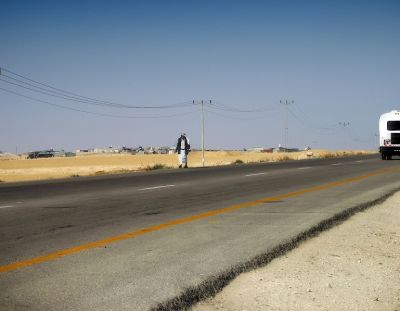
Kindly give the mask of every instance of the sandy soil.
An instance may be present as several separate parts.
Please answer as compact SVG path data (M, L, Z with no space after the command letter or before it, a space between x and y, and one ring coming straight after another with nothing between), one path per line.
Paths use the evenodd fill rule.
M306 242L283 257L274 260L266 267L241 275L233 281L220 293L215 298L200 303L190 310L195 311L228 310L344 310L400 310L400 192L382 204L354 216L342 224Z
M29 159L6 156L0 156L0 182L10 182L72 177L114 173L121 173L133 171L144 170L157 164L161 164L167 167L175 168L178 167L178 160L177 155L173 154L169 155L131 155L127 154L103 155L93 155L88 155L66 158ZM291 153L270 153L231 151L224 151L206 152L206 166L225 165L229 165L240 159L243 163L255 162L279 161L304 159L311 157L332 157L346 155L372 153L367 151L332 151L314 150ZM201 158L201 152L193 152L189 154L189 166L194 167L198 167L202 165Z

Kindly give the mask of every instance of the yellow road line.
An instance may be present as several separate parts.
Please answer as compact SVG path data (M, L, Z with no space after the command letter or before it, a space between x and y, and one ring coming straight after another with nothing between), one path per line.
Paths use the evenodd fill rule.
M328 189L351 183L361 181L371 177L394 171L392 167L391 169L383 169L355 177L342 180L308 188L280 195L268 197L252 201L250 201L211 211L187 217L181 218L168 222L115 236L92 242L80 245L41 256L25 260L2 266L0 266L0 273L10 271L29 266L49 261L98 247L103 247L109 244L140 236L148 233L153 232L183 224L189 223L194 221L235 211L241 209L255 206L264 203L276 201L305 194Z

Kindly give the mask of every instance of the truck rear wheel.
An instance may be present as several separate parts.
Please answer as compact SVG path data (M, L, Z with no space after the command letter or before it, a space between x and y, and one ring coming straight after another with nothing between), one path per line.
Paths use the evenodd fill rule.
M387 158L386 159L386 154L382 152L381 155L382 160L386 160Z

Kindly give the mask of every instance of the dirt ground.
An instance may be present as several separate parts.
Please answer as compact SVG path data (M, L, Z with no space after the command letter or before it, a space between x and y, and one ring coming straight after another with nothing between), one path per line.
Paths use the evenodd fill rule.
M200 303L190 310L195 311L230 310L234 311L255 310L386 310L400 310L400 195L399 192L382 204L355 215L344 223L325 232L303 244L283 257L275 259L268 266L241 275L233 281L220 293L216 297Z
M178 159L176 154L157 155L159 154L143 155L117 154L90 154L75 157L61 158L31 159L19 158L11 156L0 156L0 182L11 182L37 180L94 175L131 172L149 169L157 164L161 164L172 169L178 167ZM239 160L244 163L257 162L296 160L310 158L324 158L355 154L363 154L372 153L369 151L335 151L313 150L290 153L270 153L235 151L210 151L205 153L205 166L226 165L232 164ZM189 167L198 167L202 165L201 156L201 152L193 152L189 154L188 161Z

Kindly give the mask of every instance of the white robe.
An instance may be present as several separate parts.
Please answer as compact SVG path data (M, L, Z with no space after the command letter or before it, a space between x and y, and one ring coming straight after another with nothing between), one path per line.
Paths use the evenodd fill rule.
M180 152L178 156L180 165L187 165L187 155L185 149L186 149L185 140L182 139L181 142L181 148ZM189 140L186 136L186 143L190 145Z

